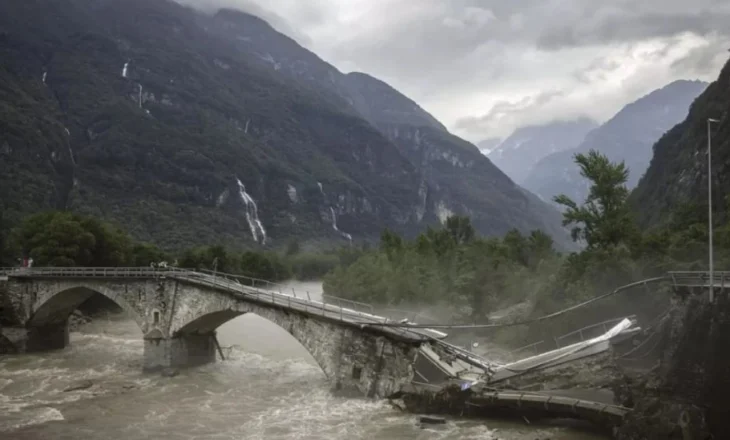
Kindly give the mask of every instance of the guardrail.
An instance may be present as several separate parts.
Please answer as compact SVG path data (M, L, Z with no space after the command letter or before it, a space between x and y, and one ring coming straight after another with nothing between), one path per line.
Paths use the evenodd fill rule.
M722 289L726 287L730 287L730 272L726 271L717 271L713 273L712 282L711 281L709 271L671 271L666 274L672 281L675 286L688 287L706 287L710 285L716 286Z
M135 267L69 267L65 268L57 267L40 267L26 268L19 267L13 268L6 272L7 275L17 277L63 277L86 278L149 278L161 276L172 273L192 273L195 272L189 269L171 267L167 268Z
M515 354L529 350L531 352L535 355L540 354L540 353L537 349L537 347L541 345L546 341L542 340L537 342L526 345L513 350L508 353L510 355L515 355Z
M557 348L561 348L561 341L567 338L577 335L579 336L581 342L585 341L584 332L587 332L600 326L605 334L610 329L609 324L613 323L614 325L626 319L634 320L636 317L636 315L631 315L627 317L616 318L593 324L565 334L556 338L554 338Z
M197 270L173 267L42 267L26 268L16 267L14 268L1 268L0 272L13 277L26 278L155 278L171 276L199 284L223 289L238 296L253 296L257 299L274 305L282 305L311 314L316 314L345 322L349 319L355 321L389 322L391 318L375 315L373 305L323 294L321 301L313 299L308 291L297 294L296 290L283 284L247 276L207 270ZM417 334L423 337L422 333L410 329L398 329L397 333Z

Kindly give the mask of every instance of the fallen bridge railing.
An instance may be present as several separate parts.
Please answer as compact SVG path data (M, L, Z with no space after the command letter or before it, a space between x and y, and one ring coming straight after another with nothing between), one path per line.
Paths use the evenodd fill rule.
M284 296L305 299L313 304L323 305L322 310L326 310L328 304L339 308L340 312L345 311L358 312L364 316L383 322L408 320L410 322L436 322L438 321L421 312L412 312L389 308L376 311L374 305L348 299L325 294L320 295L321 301L312 298L309 291L302 292L284 284L269 281L244 275L225 273L203 269L198 272L214 277L229 279L244 286L276 292ZM276 297L272 297L272 301L276 301ZM389 312L381 315L382 312Z
M247 295L255 297L258 301L264 301L273 305L281 305L310 314L315 314L349 323L364 321L371 323L380 323L389 321L387 317L375 315L371 305L346 299L322 295L322 302L312 298L309 292L297 294L295 290L282 284L272 283L259 283L259 287L253 287L247 282L252 279L248 276L209 271L203 272L190 271L175 275L197 283L203 283L214 287L223 288L232 293L239 295ZM431 338L435 337L440 338L448 335L434 330L416 331L408 329L399 329L396 333L407 335L416 335L420 338L424 338L424 333L431 334ZM356 310L362 308L368 311ZM353 308L345 307L346 304Z
M634 320L636 319L636 315L629 315L631 316L616 318L586 326L558 337L554 338L556 346L556 348L560 348L564 345L562 343L565 339L577 337L580 340L576 342L582 342L586 340L586 334L589 334L593 330L600 328L602 330L601 334L608 332L610 328L621 322L625 319ZM590 339L595 336L589 336Z

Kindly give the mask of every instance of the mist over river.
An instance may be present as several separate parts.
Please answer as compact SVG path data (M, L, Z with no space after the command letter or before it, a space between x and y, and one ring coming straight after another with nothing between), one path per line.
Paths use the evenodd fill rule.
M141 332L133 321L120 316L96 320L71 336L72 344L66 350L32 355L13 355L0 357L0 439L106 440L111 439L220 439L340 439L353 440L420 439L587 440L608 438L575 427L542 425L500 420L456 420L443 427L423 429L416 424L416 415L398 412L385 401L340 398L331 395L325 376L307 352L284 330L257 316L241 316L220 327L217 334L228 360L201 367L182 371L175 377L141 374L143 345ZM321 283L293 283L297 289L321 295ZM85 381L92 382L88 389L63 391Z

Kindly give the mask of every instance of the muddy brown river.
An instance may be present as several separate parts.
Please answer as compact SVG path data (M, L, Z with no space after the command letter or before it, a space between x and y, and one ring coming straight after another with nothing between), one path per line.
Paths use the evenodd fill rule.
M257 316L241 316L218 329L219 339L228 357L226 361L184 371L172 378L142 374L141 365L143 347L140 330L133 321L120 316L94 321L72 336L72 345L64 350L49 353L0 357L0 439L106 440L111 439L217 439L221 440L260 439L313 439L373 440L414 439L590 440L608 438L578 425L562 423L534 424L512 420L452 420L444 427L422 429L416 422L416 415L398 412L384 401L342 398L331 395L325 376L302 346L282 329ZM321 293L321 284L311 283L299 288ZM84 383L90 388L72 391L63 390Z

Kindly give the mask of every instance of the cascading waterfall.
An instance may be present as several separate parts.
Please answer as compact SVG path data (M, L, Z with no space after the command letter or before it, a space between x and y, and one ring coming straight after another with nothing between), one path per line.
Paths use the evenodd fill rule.
M337 225L337 221L336 214L333 207L330 207L330 211L332 220L332 228L350 241L352 241L352 236L349 234L339 230L338 226Z
M139 108L142 108L142 96L143 86L140 84L138 84L139 88Z
M71 146L70 139L68 142L68 150L72 164L75 166L76 164L74 153ZM70 130L69 132L68 128L64 127L65 133L66 131L67 136L70 136Z
M250 119L248 119L245 126L244 131L245 134L248 134L249 125L250 123Z
M122 71L122 76L123 78L127 78L128 68L129 62L125 62Z
M261 243L266 244L266 232L258 216L257 205L251 196L245 191L245 187L238 177L236 180L238 185L240 197L245 206L246 211L245 213L246 219L249 225L254 241L259 242L259 236L261 239Z
M340 230L337 225L337 221L336 214L334 209L330 204L329 208L330 210L331 224L333 229L345 238L352 242L352 236L345 232ZM326 203L326 195L323 189L323 186L321 182L316 182L319 188L321 193L325 198Z
M47 75L47 71L44 71L42 76L42 80L43 84L46 84Z

